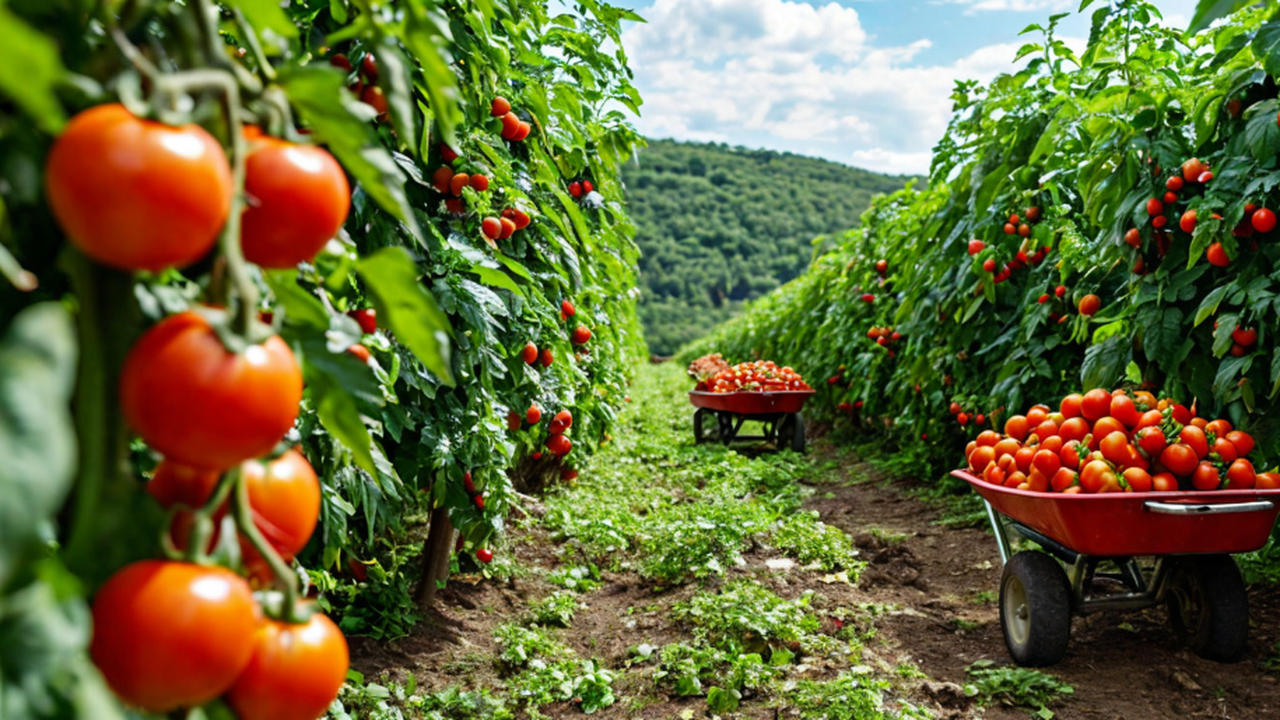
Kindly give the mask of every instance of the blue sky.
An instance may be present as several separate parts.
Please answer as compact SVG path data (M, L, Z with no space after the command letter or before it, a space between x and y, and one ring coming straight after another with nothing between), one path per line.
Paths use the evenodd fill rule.
M949 95L956 79L988 79L1009 69L1016 49L1029 39L1016 36L1027 24L1044 21L1053 12L1074 11L1080 0L634 0L612 0L645 16L647 24L628 24L623 37L645 105L637 125L647 136L723 142L795 152L885 172L922 173L927 170L931 147L940 138L950 113ZM1194 8L1195 0L1156 0L1169 23L1184 28ZM1074 15L1063 23L1060 36L1082 47L1088 31L1087 16Z

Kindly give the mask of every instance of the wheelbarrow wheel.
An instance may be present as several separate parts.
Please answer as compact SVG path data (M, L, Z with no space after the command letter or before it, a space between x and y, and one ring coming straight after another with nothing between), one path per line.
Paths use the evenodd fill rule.
M695 413L693 421L695 438L695 444L700 444L706 442L719 442L720 436L718 418L716 418L714 412L705 408L698 408Z
M1236 562L1228 555L1175 557L1170 574L1167 594L1170 623L1178 639L1200 657L1221 662L1234 662L1242 656L1247 646L1248 626L1248 597Z
M805 432L802 416L798 413L786 415L779 421L776 438L776 446L780 449L787 447L798 453L803 453L805 449Z
M1018 665L1026 667L1043 667L1056 664L1064 657L1069 639L1071 622L1070 589L1067 577L1059 563L1048 555L1034 551L1023 551L1014 555L1005 566L1000 589L1000 620L1008 651Z

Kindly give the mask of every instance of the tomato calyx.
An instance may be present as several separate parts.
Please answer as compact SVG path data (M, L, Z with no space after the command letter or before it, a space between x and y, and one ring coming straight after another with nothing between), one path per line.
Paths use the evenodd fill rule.
M274 315L271 323L263 322L262 318L256 317L243 328L237 327L243 324L241 317L222 308L205 305L197 305L190 310L203 318L229 352L236 354L243 354L252 346L260 345L270 338L278 334Z

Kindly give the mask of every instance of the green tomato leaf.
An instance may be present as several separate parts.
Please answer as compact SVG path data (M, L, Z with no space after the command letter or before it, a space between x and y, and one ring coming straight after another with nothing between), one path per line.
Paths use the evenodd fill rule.
M402 248L385 248L358 262L357 269L374 299L379 319L385 319L386 325L399 342L403 344L433 373L446 385L452 386L454 382L450 366L450 337L451 329L448 317L441 311L433 295L420 284L418 268L407 251Z

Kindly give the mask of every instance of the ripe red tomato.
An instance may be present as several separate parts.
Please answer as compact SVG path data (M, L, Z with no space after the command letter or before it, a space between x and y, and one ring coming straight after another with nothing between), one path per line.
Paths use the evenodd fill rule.
M527 138L531 131L531 126L528 122L520 122L517 130L511 139L513 142L521 142Z
M1063 492L1073 486L1078 487L1079 481L1079 476L1076 471L1067 467L1062 467L1050 478L1050 485L1053 490L1059 492Z
M987 467L993 463L995 454L993 447L987 446L978 446L968 458L970 467L975 473L980 474L984 473Z
M501 117L507 114L511 111L511 105L509 101L503 97L499 96L493 99L491 105L491 116L496 117Z
M300 262L309 261L336 235L346 221L350 205L351 190L342 168L329 152L319 146L294 144L277 138L258 136L251 141L245 169L246 208L242 218L242 246L246 259L266 268L292 268Z
M1233 430L1230 422L1224 419L1218 419L1208 422L1203 429L1206 434L1213 434L1220 437L1224 437Z
M537 362L539 354L537 346L532 342L527 342L525 346L522 348L521 355L522 360L527 364L531 365Z
M108 104L91 108L73 117L50 151L45 168L45 187L53 215L74 245L93 260L124 270L158 270L189 265L210 252L229 214L232 191L231 170L220 143L196 124L174 127L135 117L120 104Z
M1160 456L1159 463L1170 472L1179 477L1189 477L1196 469L1199 459L1194 451L1186 445L1181 443L1176 443L1167 446Z
M1022 237L1028 237L1031 233L1031 229L1029 225L1025 223L1019 225L1017 229L1018 233Z
M1198 490L1215 490L1220 488L1222 484L1222 479L1219 470L1211 463L1206 461L1198 464L1193 473L1191 478L1192 486Z
M985 272L989 273L993 273L996 268L996 264L995 260L989 258L983 261L983 268Z
M453 176L450 183L450 191L453 196L461 196L464 189L470 186L471 179L469 175L465 173L458 173Z
M190 311L166 318L146 332L128 352L121 374L119 396L125 419L152 448L178 463L205 469L223 470L247 459L268 454L292 426L298 413L302 392L302 376L290 347L276 335L260 345L251 346L242 354L232 353L224 346L207 320Z
M440 193L446 193L450 192L454 175L453 169L447 166L442 166L433 173L432 180L433 187Z
M1141 246L1141 238L1140 231L1136 228L1130 228L1126 233L1124 237L1125 242L1132 247L1137 248Z
M383 119L387 114L389 105L385 95L382 89L375 85L369 85L363 89L360 97L361 101L374 108L378 115L378 119Z
M1221 242L1215 242L1210 245L1206 251L1206 257L1211 264L1218 267L1225 267L1231 264L1231 259Z
M363 334L372 334L376 332L377 328L377 321L376 310L369 308L348 311L347 315L353 318L359 325Z
M1280 473L1271 472L1257 473L1255 487L1258 489L1280 489Z
M1242 328L1238 326L1233 332L1232 337L1233 341L1242 346L1246 347L1251 347L1257 342L1258 334L1256 329L1248 328Z
M1024 416L1020 415L1014 415L1007 420L1004 429L1006 436L1015 440L1020 441L1025 440L1030 430L1028 419Z
M1110 410L1110 415L1121 422L1129 428L1135 428L1142 419L1142 414L1138 409L1134 401L1126 395L1115 395L1111 401Z
M523 229L531 223L531 219L529 215L523 211L517 208L508 208L502 211L502 217L513 221L517 230Z
M1156 474L1152 478L1152 490L1159 492L1164 492L1175 491L1179 489L1177 478L1173 474L1166 472Z
M968 255L973 256L981 252L986 246L984 242L980 240L974 239L969 241L968 246Z
M1270 232L1276 225L1276 217L1273 211L1266 208L1260 208L1253 212L1250 221L1254 229L1259 232Z
M271 620L265 622L252 641L252 658L228 693L227 700L241 720L311 720L323 716L343 685L349 665L349 650L343 634L333 622L323 614L316 613L304 624L293 625Z
M572 333L572 342L579 345L584 344L590 340L592 336L591 330L585 326L577 326Z
M1116 465L1125 465L1129 457L1129 447L1127 435L1122 431L1114 431L1105 435L1099 443L1099 448L1105 459Z
M1207 456L1209 451L1208 443L1205 431L1200 428L1193 425L1188 425L1183 428L1179 436L1180 442L1193 450L1199 459Z
M1179 227L1185 232L1189 234L1193 233L1197 224L1197 211L1194 209L1189 209L1184 212L1179 221Z
M1059 428L1059 435L1066 441L1077 440L1082 440L1088 435L1091 430L1089 423L1084 418L1076 416L1065 420Z
M1164 203L1158 198L1150 198L1147 202L1146 209L1149 216L1156 216L1161 215L1164 211Z
M1126 487L1133 492L1147 492L1152 490L1153 486L1153 479L1147 470L1137 467L1128 467L1123 472L1121 476Z
M553 418L549 426L549 432L552 434L561 434L573 426L573 416L569 410L560 410Z
M520 124L519 118L513 112L506 112L501 118L502 127L501 132L501 137L508 140L513 140L518 131Z
M572 444L570 440L562 434L554 434L548 437L545 443L548 450L558 457L562 457L568 454L572 448Z
M247 583L227 569L176 562L147 560L126 566L100 587L93 604L93 635L88 651L114 693L130 705L157 713L204 704L225 692L249 662L260 614Z
M541 352L540 361L543 367L548 367L552 365L554 361L554 355L550 348L544 348Z
M1061 460L1058 454L1051 450L1044 449L1035 452L1032 461L1033 468L1043 474L1046 478L1051 477L1061 468Z
M1111 393L1101 388L1096 388L1087 392L1083 397L1080 406L1081 414L1086 420L1095 421L1109 414L1112 397Z
M487 217L483 219L481 228L483 236L492 241L500 239L502 232L502 226L499 218L491 217Z
M1239 457L1244 457L1251 453L1255 444L1253 438L1247 433L1240 431L1232 431L1226 434L1226 439L1236 447Z
M542 413L540 408L535 403L526 410L526 422L531 425L535 425L540 421Z
M1176 192L1181 191L1184 185L1184 179L1176 175L1167 179L1166 186L1167 190Z
M373 53L366 53L361 62L361 72L370 83L376 83L379 77L377 60Z
M297 449L291 449L271 461L249 460L240 466L246 482L254 523L274 549L286 560L290 560L305 547L315 529L319 516L321 501L321 486L313 467ZM247 542L242 542L247 565L251 565L250 556L256 554Z
M1118 487L1118 479L1110 465L1101 460L1095 460L1086 464L1080 472L1079 482L1084 492L1089 493L1105 492L1113 485Z
M1081 315L1088 316L1094 315L1101 307L1101 300L1097 295L1089 294L1080 299L1078 306L1078 310Z
M1028 207L1024 214L1026 220L1033 223L1038 221L1041 216L1041 212L1040 208L1036 206Z
M517 229L513 220L504 217L499 219L501 230L499 239L506 239L511 237Z
M1198 182L1201 175L1208 170L1208 166L1196 158L1191 158L1183 163L1181 168L1183 179L1187 182Z
M214 492L221 476L218 471L202 470L193 468L168 460L162 460L156 468L151 479L146 485L146 490L165 509L183 506L194 510L203 506Z
M1159 458L1164 449L1167 445L1167 440L1163 432L1159 427L1149 426L1141 429L1136 432L1134 437L1137 441L1140 448L1153 458Z
M1000 438L999 434L991 430L981 432L977 437L976 442L978 446L993 446L999 442Z
M519 414L513 410L508 412L507 421L508 429L512 431L519 430L521 427L521 420Z
M487 176L480 174L475 174L470 176L470 185L472 189L478 192L484 192L488 190L490 185L490 182Z

